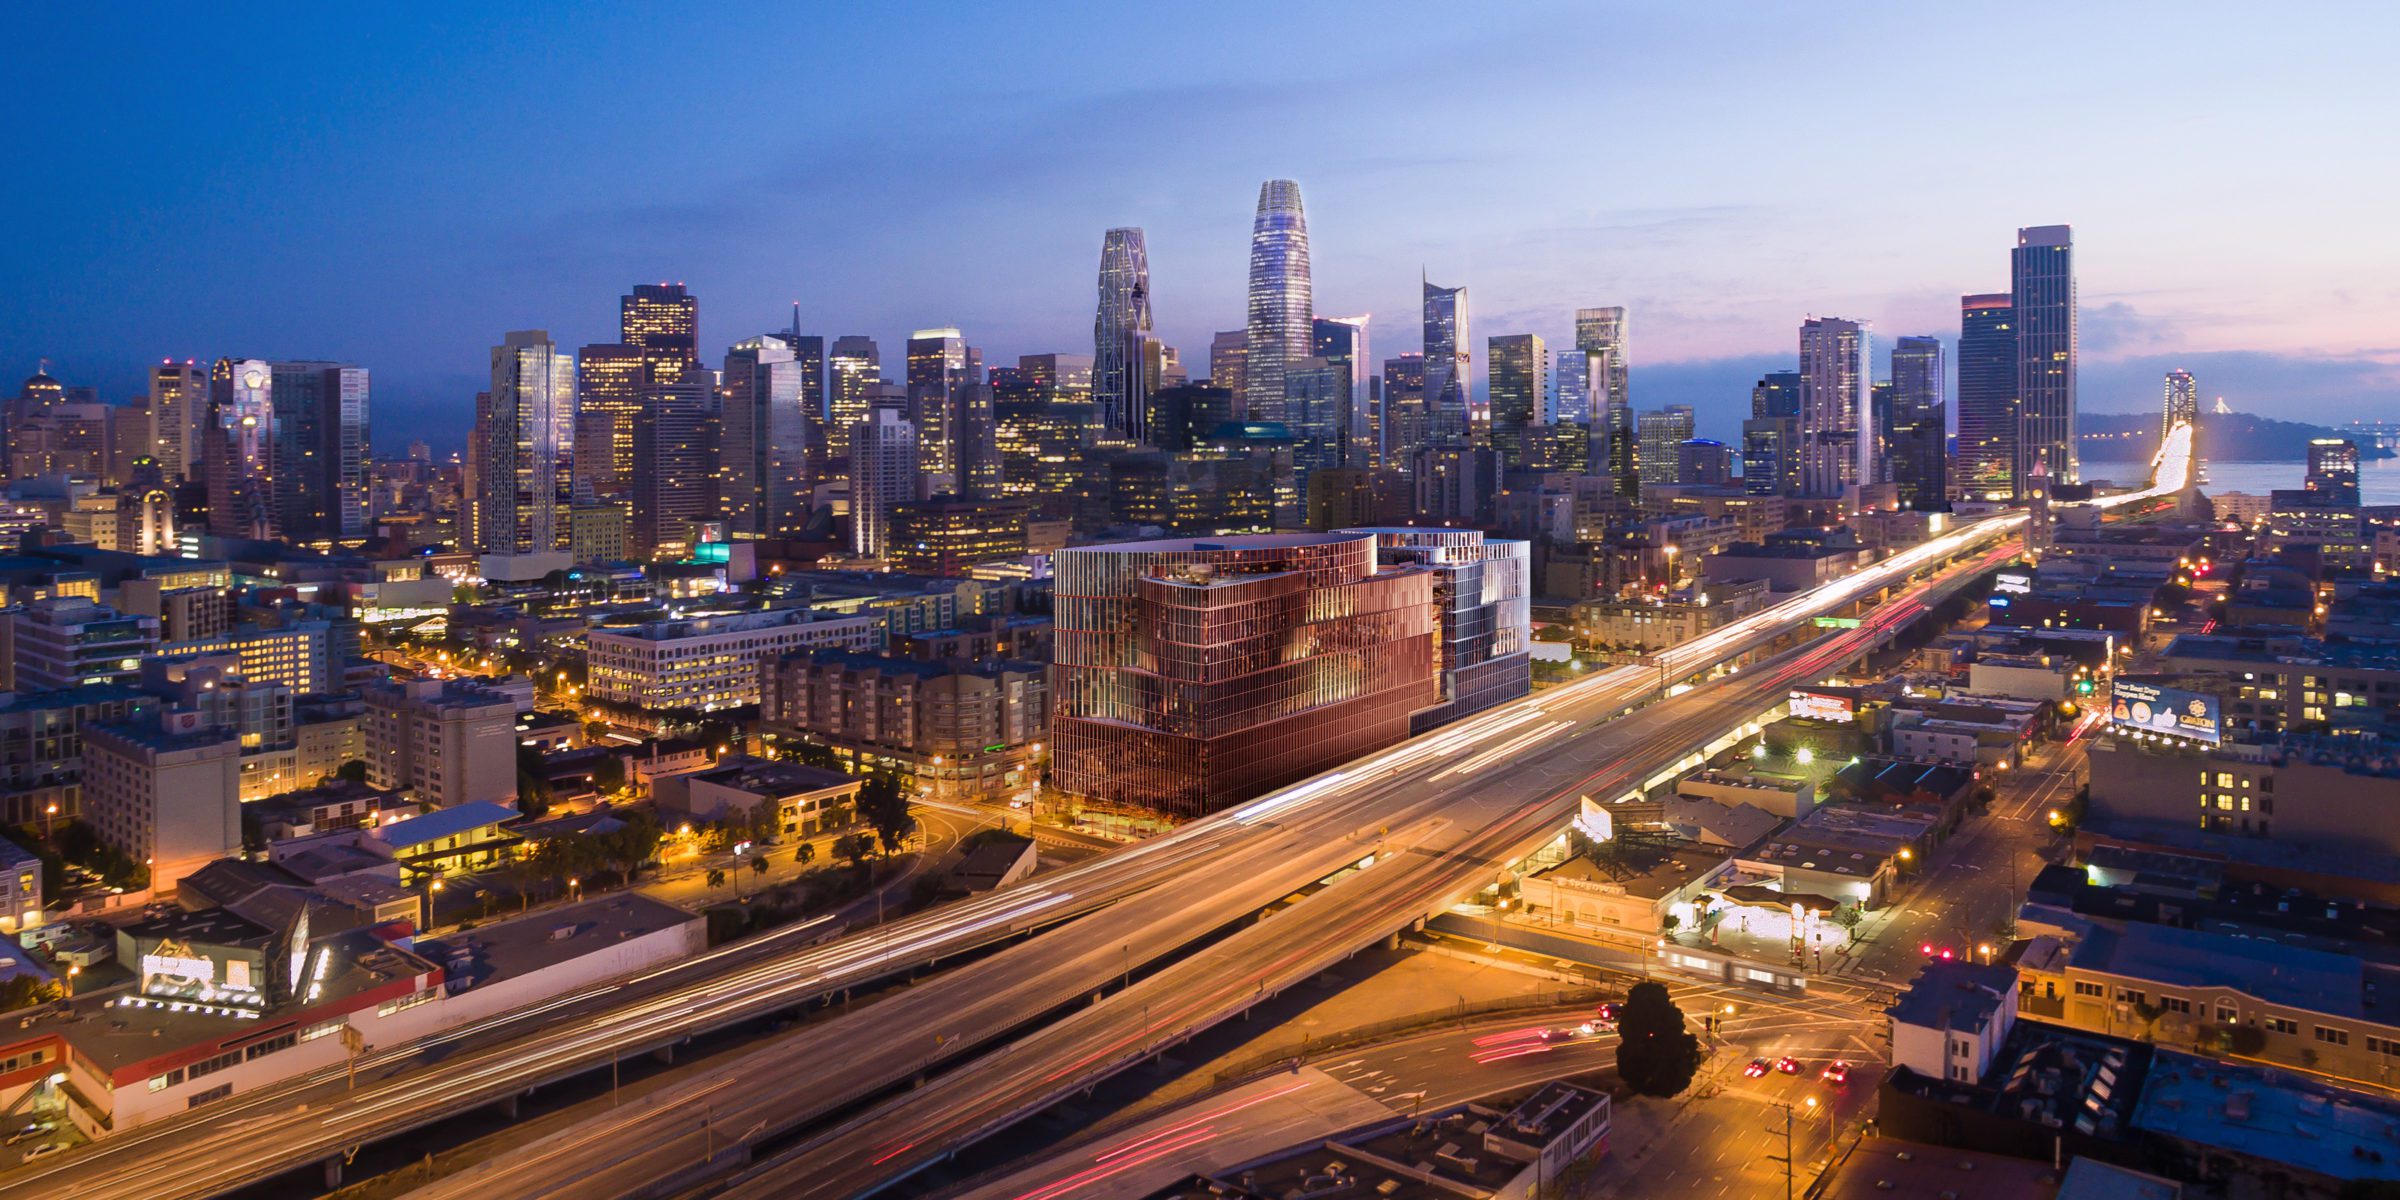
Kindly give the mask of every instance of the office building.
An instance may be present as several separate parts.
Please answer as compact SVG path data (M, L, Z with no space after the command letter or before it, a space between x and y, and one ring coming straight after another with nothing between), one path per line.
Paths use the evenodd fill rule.
M1491 440L1507 470L1549 465L1528 450L1540 442L1531 430L1547 423L1542 420L1548 362L1543 340L1538 335L1524 334L1490 338L1487 353Z
M1911 336L1898 339L1891 353L1891 399L1879 428L1885 466L1882 471L1885 481L1895 484L1901 506L1918 511L1945 511L1948 499L1947 378L1942 341L1936 337Z
M1531 546L1522 540L1489 539L1478 530L1418 527L1380 527L1337 530L1340 535L1365 534L1375 537L1379 565L1420 566L1432 572L1439 633L1439 702L1413 717L1413 731L1421 731L1530 694L1531 594Z
M1071 795L1190 819L1226 807L1406 738L1413 714L1439 702L1434 572L1421 567L1386 568L1380 563L1373 534L1289 534L1193 541L1163 540L1066 549L1058 555L1055 582L1057 640L1051 672L1052 784ZM1221 665L1230 661L1245 668L1228 676Z
M1433 444L1466 444L1471 433L1471 371L1469 321L1466 287L1444 288L1422 280L1424 381L1423 402L1429 424L1428 436Z
M275 536L272 484L274 411L271 365L262 360L221 358L212 366L208 410L200 435L208 507L207 532L219 537L268 538ZM16 446L16 431L11 431L12 453Z
M438 809L480 801L513 806L517 799L517 701L504 693L460 680L420 679L371 685L364 690L368 782L377 788L414 791L421 802Z
M1320 317L1312 319L1312 354L1335 371L1337 401L1333 409L1332 435L1337 449L1334 466L1365 467L1379 463L1385 450L1378 399L1380 382L1371 356L1368 315L1348 317Z
M634 428L634 467L630 492L632 552L645 558L676 554L688 550L696 541L696 526L717 518L720 426L718 399L702 373L694 372L677 382L646 385Z
M1147 441L1141 426L1148 392L1157 386L1156 374L1145 364L1145 343L1153 336L1146 246L1141 228L1115 228L1105 232L1098 273L1098 296L1094 327L1092 400L1107 425L1135 443Z
M1631 499L1639 494L1639 480L1634 417L1629 394L1628 338L1629 326L1625 307L1611 306L1576 310L1576 347L1587 355L1591 433L1592 473L1612 478L1618 495Z
M1209 353L1208 385L1232 392L1239 404L1247 394L1247 336L1245 330L1217 331L1213 336Z
M160 642L157 652L162 655L231 654L238 658L240 674L251 681L287 686L297 695L323 694L342 690L342 632L332 620L297 620L275 626L245 624L199 632L189 638ZM355 643L355 626L348 639Z
M1413 485L1414 509L1417 520L1443 526L1481 527L1492 522L1503 473L1497 452L1487 447L1436 444L1425 446L1411 455L1410 479Z
M574 357L559 352L545 330L511 331L491 353L490 390L479 395L467 459L465 547L487 554L537 553L564 548L568 529L565 513L571 477L561 433L571 429L576 370Z
M209 390L209 372L188 358L180 363L167 360L149 370L148 410L152 432L150 453L165 478L171 481L195 478L199 473L200 432L207 413Z
M8 690L34 692L133 682L139 675L140 660L158 651L160 622L151 617L121 613L82 596L63 595L38 599L5 613Z
M1745 493L1755 496L1797 496L1799 487L1799 407L1800 375L1796 372L1770 372L1753 385L1751 418L1743 423L1742 470Z
M2018 478L2025 478L2035 462L2046 462L2055 480L2072 484L2080 481L2077 417L2078 321L2070 226L2021 227L2012 256L2012 307L2017 334L2017 400L2019 408Z
M919 329L908 342L907 365L908 414L916 433L919 468L931 490L974 498L997 496L1000 492L1000 474L991 388L984 382L980 353L967 345L957 328Z
M1556 350L1552 373L1552 389L1547 420L1555 423L1589 425L1591 421L1591 399L1594 392L1591 356L1579 348Z
M1638 413L1636 428L1637 454L1637 475L1644 488L1677 484L1681 445L1695 436L1695 416L1690 406L1671 405L1661 411Z
M674 384L700 372L697 330L697 300L680 284L636 284L631 292L620 299L620 342L639 351L646 370L645 384Z
M1724 442L1714 439L1690 438L1678 445L1674 483L1681 486L1722 487L1732 483L1733 465L1733 452Z
M633 443L647 377L647 366L642 349L620 344L599 344L582 347L577 364L571 492L576 501L599 500L626 504L634 475Z
M882 558L894 570L937 576L964 577L977 564L1021 558L1027 553L1026 506L1007 500L971 500L949 497L892 505L889 511L890 539Z
M1958 435L1954 486L1963 499L2004 500L2017 497L2019 428L2017 321L2010 294L1980 294L1962 296L1958 372Z
M849 460L851 476L851 514L854 551L862 557L881 558L888 548L893 507L918 499L921 478L917 428L897 410L878 406L852 429Z
M597 626L587 634L589 693L595 701L651 712L663 709L716 710L759 703L761 665L798 651L827 646L862 651L880 649L884 637L882 620L872 615L831 616L805 609L788 608L738 612L720 612L619 626Z
M2304 490L2328 507L2354 507L2360 504L2359 475L2360 456L2357 443L2347 438L2316 438L2308 444Z
M2176 369L2166 373L2163 386L2162 439L2178 424L2198 425L2200 413L2200 397L2196 379L2188 370Z
M1061 403L1087 404L1092 402L1096 364L1091 356L1060 353L1020 355L1017 369L1038 398Z
M731 538L779 537L798 533L807 519L812 480L809 472L810 412L807 406L803 367L789 339L768 335L741 341L727 351L720 390L719 447L720 510Z
M1873 465L1869 460L1874 436L1869 402L1871 339L1867 323L1843 319L1811 317L1801 327L1799 341L1800 372L1799 443L1802 494L1838 499L1852 485L1875 482Z
M1431 424L1425 404L1425 360L1422 354L1403 354L1384 361L1381 385L1381 421L1387 464L1407 471L1416 452L1430 444Z
M1313 297L1307 226L1298 183L1288 180L1270 180L1261 185L1249 256L1243 420L1280 422L1284 417L1287 364L1309 356Z
M36 691L19 688L0 692L0 823L21 827L74 819L80 814L83 732L96 725L124 722L158 707L157 699L133 687L121 684L80 686L64 690Z
M274 416L273 492L279 537L295 543L329 543L345 538L363 538L368 531L369 373L365 368L325 362L278 362L270 365Z
M146 864L154 892L172 893L181 880L211 861L241 852L239 737L231 731L205 728L182 731L165 725L155 718L93 727L84 732L82 821L102 842L134 862Z
M873 386L882 381L879 351L874 339L859 335L845 335L834 339L828 356L829 378L827 456L833 460L849 456L851 430L858 422L866 420Z

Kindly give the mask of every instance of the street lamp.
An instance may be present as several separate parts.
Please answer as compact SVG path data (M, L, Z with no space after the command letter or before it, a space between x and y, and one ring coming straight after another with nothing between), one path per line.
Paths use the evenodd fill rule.
M1977 952L1982 958L1985 965L1989 965L1990 957L1993 952L1993 947L1988 943L1982 943L1977 946Z
M67 975L66 994L67 998L72 999L75 993L75 981L82 969L81 964L71 964L68 969Z
M45 812L45 841L50 840L53 835L54 820L58 812L58 806L56 802L50 802L47 806Z

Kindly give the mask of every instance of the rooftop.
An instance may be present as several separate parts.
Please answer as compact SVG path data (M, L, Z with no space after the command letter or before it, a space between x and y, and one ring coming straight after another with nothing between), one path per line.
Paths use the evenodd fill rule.
M2133 1118L2135 1128L2294 1167L2336 1180L2400 1180L2400 1105L2359 1092L2325 1086L2285 1072L2215 1061L2163 1050L2158 1053Z
M1863 1138L1816 1194L1820 1200L1884 1200L1888 1197L1946 1197L1957 1200L2046 1200L2056 1194L2058 1180L2047 1162L1878 1137Z
M534 972L623 941L703 920L691 912L635 892L619 892L528 915L416 942L416 952L436 964L444 964L447 978L469 980L477 986Z
M2017 970L2006 964L1982 964L1960 961L1928 961L1907 990L1898 994L1895 1002L1886 1012L1896 1022L1918 1027L1961 1032L1981 1032L1999 1012L2006 998L2017 989Z
M2261 1001L2319 1013L2390 1021L2400 1016L2392 1007L2400 998L2400 985L2391 989L2396 995L2371 1002L2370 969L2357 958L2289 945L2259 937L2233 935L2159 925L2131 924L2119 928L2095 927L2072 948L2069 962L2080 969L2186 988L2222 987L2234 989Z
M398 850L465 833L484 826L501 824L519 819L523 815L516 807L489 801L471 801L409 818L374 829L373 836Z
M1692 847L1643 845L1620 840L1605 844L1617 848L1611 853L1573 857L1535 877L1555 882L1615 885L1634 898L1656 901L1710 875L1727 861L1724 852Z
M846 772L799 763L734 755L709 768L692 774L687 778L762 795L788 796L860 787L864 780Z

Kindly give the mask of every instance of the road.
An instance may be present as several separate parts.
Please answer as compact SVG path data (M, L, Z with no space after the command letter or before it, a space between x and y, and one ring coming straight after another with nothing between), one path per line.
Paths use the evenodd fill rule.
M496 1099L666 1037L835 995L911 963L928 962L1083 913L1069 931L1043 936L791 1037L675 1093L683 1103L604 1118L461 1177L459 1195L609 1194L692 1171L725 1143L834 1112L992 1042L1119 975L1136 986L1039 1032L1073 1029L1095 1047L1059 1075L1105 1069L1225 1007L1222 989L1205 989L1132 1014L1146 984L1230 956L1203 954L1138 981L1141 967L1370 851L1386 856L1342 892L1344 915L1279 923L1318 931L1289 952L1246 959L1245 929L1227 976L1263 992L1371 940L1393 920L1430 910L1520 844L1548 835L1583 793L1611 797L1633 789L1765 706L1794 681L1817 677L1922 608L1910 600L1879 604L1862 629L1834 634L1775 673L1754 671L1615 720L1665 682L1736 660L1854 602L1871 601L1946 561L2007 536L2026 518L2007 513L1977 522L1664 653L1662 663L1604 671L1468 720L1043 880L818 948L750 947L549 1002L508 1022L372 1055L360 1090L325 1112L322 1077L236 1099L7 1176L2 1194L112 1198L213 1194ZM911 1138L860 1157L850 1178L822 1180L828 1194L853 1190L938 1154L940 1142ZM935 1139L967 1135L998 1116L989 1104L949 1108L930 1130ZM494 1041L428 1067L429 1052L486 1037ZM1093 1012L1115 1027L1091 1036ZM2167 439L2170 460L2189 437Z

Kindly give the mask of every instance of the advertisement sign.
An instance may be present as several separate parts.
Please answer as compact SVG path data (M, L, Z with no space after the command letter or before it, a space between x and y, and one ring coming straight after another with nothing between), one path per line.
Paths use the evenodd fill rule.
M2030 594L2032 590L2032 578L2029 574L2014 572L1997 574L1992 590L1997 594L2020 595Z
M2108 714L2113 724L2171 736L2184 737L2214 745L2221 740L2221 715L2217 696L2148 682L2118 677L2113 682Z
M1789 695L1789 712L1792 717L1833 722L1851 722L1855 716L1855 705L1851 697L1795 690Z

